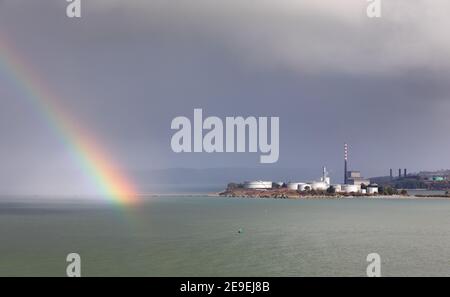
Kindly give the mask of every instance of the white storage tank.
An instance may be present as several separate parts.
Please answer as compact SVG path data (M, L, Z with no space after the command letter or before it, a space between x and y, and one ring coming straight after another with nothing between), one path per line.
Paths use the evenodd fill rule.
M290 182L287 184L287 188L290 190L300 190L300 189L304 184L305 186L305 183L297 182Z
M312 190L324 191L328 189L329 186L328 185L326 182L320 181L322 182L313 182L311 185Z
M356 193L361 192L361 186L359 185L351 185L347 184L342 186L342 191L346 193Z
M249 181L244 183L244 188L249 189L262 189L260 190L268 189L272 189L272 181Z
M342 186L339 184L335 184L331 186L335 189L336 194L337 193L343 192L342 191Z
M310 184L304 183L305 184L301 184L298 186L298 190L301 191L310 191L312 188Z
M367 188L367 193L370 194L377 194L379 191L378 185L376 184L370 184Z

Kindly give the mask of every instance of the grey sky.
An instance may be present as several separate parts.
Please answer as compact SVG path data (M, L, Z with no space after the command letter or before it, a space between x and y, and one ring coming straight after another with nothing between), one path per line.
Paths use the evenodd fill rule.
M313 177L320 173L320 166L328 164L334 178L341 179L343 142L351 144L351 166L367 176L386 174L389 168L406 167L410 170L450 168L450 140L445 136L450 127L450 85L450 36L447 31L450 26L450 2L443 0L383 0L383 18L374 20L364 16L367 2L363 0L291 0L236 0L218 1L196 0L153 0L143 1L95 0L83 1L83 19L71 21L65 17L65 1L51 0L30 1L0 0L0 31L14 41L20 56L25 58L69 108L73 115L94 132L127 172L142 183L151 183L152 169L186 167L204 168L227 167L299 168L299 175ZM12 193L89 192L88 181L70 157L70 153L23 97L22 93L2 69L0 73L0 165L0 192ZM258 165L259 154L174 154L170 148L170 121L180 114L192 118L194 108L203 108L206 116L280 116L280 161L272 165Z

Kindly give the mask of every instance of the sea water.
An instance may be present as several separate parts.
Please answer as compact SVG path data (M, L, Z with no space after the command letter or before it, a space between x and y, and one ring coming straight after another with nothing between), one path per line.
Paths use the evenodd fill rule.
M100 201L9 197L0 198L0 276L65 276L67 255L74 252L81 255L82 276L366 276L366 258L369 253L378 253L381 257L382 276L450 276L450 199L317 199L307 200L166 196L168 197L146 198L143 204L134 209Z

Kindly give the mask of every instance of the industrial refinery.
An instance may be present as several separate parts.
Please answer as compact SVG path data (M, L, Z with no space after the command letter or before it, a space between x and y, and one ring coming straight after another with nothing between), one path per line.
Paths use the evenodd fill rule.
M261 181L262 180L254 181L248 181L243 184L243 189L254 190L262 190L260 191L284 188L288 190L292 190L302 192L313 192L311 191L320 192L343 193L350 194L354 193L363 194L376 194L380 191L378 185L371 183L369 179L362 177L360 171L348 170L348 145L344 144L344 184L332 184L331 179L328 174L329 174L325 166L323 167L320 179L312 181L295 181L283 182Z

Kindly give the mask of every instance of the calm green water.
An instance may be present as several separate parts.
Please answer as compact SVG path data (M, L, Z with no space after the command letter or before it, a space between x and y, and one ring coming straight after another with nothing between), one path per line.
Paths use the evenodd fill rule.
M367 253L378 252L382 259L382 275L387 276L425 276L450 275L450 200L364 200L360 199L324 200L298 200L163 197L151 199L137 210L126 210L99 203L51 202L32 203L15 199L0 200L0 276L39 276L44 275L65 276L67 253L76 252L82 256L82 275L87 276L347 276L365 276ZM243 233L237 232L242 227Z

